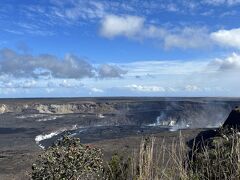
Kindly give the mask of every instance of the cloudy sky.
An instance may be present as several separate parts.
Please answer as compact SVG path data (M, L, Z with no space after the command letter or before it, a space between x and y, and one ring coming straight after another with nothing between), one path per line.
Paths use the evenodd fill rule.
M22 1L14 0L0 0L0 97L66 97L89 96L240 96L240 0L108 0L26 0Z

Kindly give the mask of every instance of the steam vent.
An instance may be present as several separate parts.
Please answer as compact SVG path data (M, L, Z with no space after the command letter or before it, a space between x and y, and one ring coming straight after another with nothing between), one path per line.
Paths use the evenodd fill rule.
M229 115L226 121L224 122L223 127L231 128L235 128L240 129L240 107L236 106L234 110L232 110L232 111Z

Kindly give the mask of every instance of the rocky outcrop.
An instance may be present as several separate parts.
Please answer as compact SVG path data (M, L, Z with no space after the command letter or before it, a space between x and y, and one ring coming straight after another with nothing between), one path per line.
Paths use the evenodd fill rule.
M240 108L238 107L236 107L230 114L226 120L223 125L223 128L229 128L240 129Z
M194 144L197 147L193 147L200 150L202 150L202 146L209 146L209 147L213 146L214 141L219 141L219 139L223 139L228 140L227 136L235 134L238 134L240 129L240 109L237 105L231 112L221 127L215 129L211 129L200 132L196 137L188 142L189 147L192 148Z

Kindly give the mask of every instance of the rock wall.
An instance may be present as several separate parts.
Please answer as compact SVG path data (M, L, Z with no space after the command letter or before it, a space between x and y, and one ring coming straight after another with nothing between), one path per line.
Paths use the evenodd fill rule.
M46 103L38 104L40 103L34 104L1 104L0 107L0 113L14 112L15 113L28 113L36 112L34 113L54 114L62 114L81 113L104 113L113 112L116 110L110 105L108 105L104 103L102 104L98 104L93 102L91 103L76 103L56 104L44 104Z

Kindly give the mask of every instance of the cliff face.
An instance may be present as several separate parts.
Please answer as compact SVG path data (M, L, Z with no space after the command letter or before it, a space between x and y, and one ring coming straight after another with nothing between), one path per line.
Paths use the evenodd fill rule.
M119 125L139 125L162 126L177 126L180 128L185 128L189 127L191 128L204 127L219 126L227 117L231 110L238 102L219 102L183 101L153 101L155 100L148 101L140 100L136 101L130 100L114 100L94 101L96 100L88 101L55 101L50 100L42 101L31 100L26 101L18 100L19 101L5 102L0 103L0 113L14 113L26 115L29 114L62 115L81 114L82 117L90 115L93 115L90 119L84 118L85 124L88 120L90 125L94 125L95 121L100 125L114 124ZM60 119L65 119L64 117Z
M56 104L50 104L52 103L44 104L46 103L38 104L1 104L0 107L0 113L14 112L15 113L34 113L54 114L63 114L82 113L95 113L99 112L106 113L110 111L114 113L114 109L110 106L106 104L97 104L93 102L88 102L90 103L76 103Z

